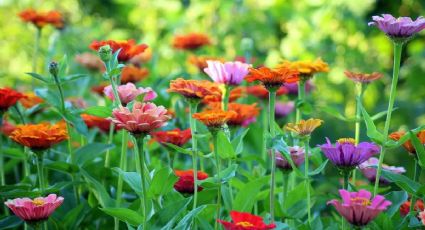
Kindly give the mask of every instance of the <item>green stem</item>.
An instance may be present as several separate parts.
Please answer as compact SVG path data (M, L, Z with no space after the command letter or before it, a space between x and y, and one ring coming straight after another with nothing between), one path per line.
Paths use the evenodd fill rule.
M229 99L230 95L231 87L227 86L229 85L224 85L224 92L222 96L222 109L225 111L229 110L228 109Z
M282 198L283 196L282 205L282 210L284 210L284 205L287 197L288 187L289 178L289 174L285 172L284 174L283 172L282 179Z
M127 151L128 133L126 132L122 132L121 154L120 159L120 163L119 167L124 171L126 171L127 161ZM122 174L119 174L118 178L116 203L116 207L120 207L120 206L122 202L123 182L123 178ZM117 230L119 229L119 220L118 218L114 218L114 229Z
M137 144L138 148L139 154L141 157L141 161L140 163L143 168L141 170L141 180L143 196L143 224L143 228L146 228L147 219L148 215L147 206L148 202L147 200L146 175L144 167L145 163L144 162L144 137L145 136L136 138L137 142L136 144L135 142L135 147Z
M402 48L403 44L401 43L396 43L395 41L394 46L394 55L393 74L390 95L385 123L383 135L384 137L384 143L386 142L388 138L388 134L390 125L392 112L396 96L396 92L399 74L401 58ZM386 150L384 146L381 146L381 153L380 155L375 182L374 191L374 196L376 196L378 192L379 184L379 179L381 175L383 161L385 156L385 150Z
M355 144L357 145L359 142L360 138L361 118L361 105L363 97L363 84L361 83L356 83L356 112L355 119L356 117L355 128ZM354 169L353 172L352 178L352 182L355 186L356 180L356 169Z
M265 109L266 105L262 101L262 108L263 108L261 112L262 126L263 130L262 137L262 142L261 155L265 163L266 161L266 164L268 159L269 159L267 155L267 143L268 125L268 118L267 109ZM253 166L252 163L251 165Z
M414 179L413 177L413 179L415 182L419 182L419 180L421 172L421 168L419 164L417 159L415 157ZM413 194L412 194L410 206L409 213L411 216L416 216L415 211L415 206L417 198L417 196Z
M305 153L304 151L305 163L305 172L306 188L307 198L306 196L307 202L308 219L308 223L310 227L311 225L311 202L310 187L309 168L309 160L308 156L309 150L309 137L307 137L304 141L304 145Z
M39 185L39 187L42 197L44 194L45 188L45 184L44 180L45 180L44 174L43 163L43 153L38 153L37 155L36 153L37 162L36 160L37 173Z
M113 140L113 136L115 128L115 124L111 122L109 130L108 140L107 143L110 144L111 144ZM111 151L108 149L106 153L104 165L105 168L109 168L110 166Z
M3 145L3 134L0 133L0 185L3 186L6 184L5 181L4 162L4 158L2 149ZM1 122L3 121L0 121L0 125L1 127ZM3 118L1 117L0 117L1 120Z
M273 224L275 220L274 217L274 203L275 198L274 194L275 186L276 161L276 154L275 150L272 148L270 149L271 161L271 169L270 190L270 209L271 221ZM276 134L275 133L275 108L276 90L274 89L270 89L269 92L269 124L270 134L271 138L274 138Z
M300 102L304 101L305 97L305 87L306 81L301 79L298 83L298 101ZM296 119L295 123L299 123L299 122L302 118L302 114L301 110L297 104L296 109Z
M189 108L190 106L189 117L190 124L192 139L192 159L194 178L194 188L193 202L193 206L192 210L196 209L197 205L197 197L198 191L197 193L198 184L198 180L197 176L198 172L197 168L198 164L197 153L197 137L196 139L197 132L196 121L192 116L193 114L197 112L198 103L200 102L196 101L189 101Z
M35 73L37 72L37 61L39 49L40 44L41 32L42 31L41 28L37 28L36 34L35 37L34 50L32 64L32 72ZM35 86L35 80L36 79L32 78L32 87L34 90Z
M217 203L216 216L216 220L218 220L220 219L221 203L221 184L222 184L220 176L220 171L221 173L220 166L220 160L217 149L218 147L218 135L215 133L213 133L213 139L214 153L216 164L216 173L218 186L217 197ZM213 229L217 230L218 228L218 222L216 221L215 224L215 228Z

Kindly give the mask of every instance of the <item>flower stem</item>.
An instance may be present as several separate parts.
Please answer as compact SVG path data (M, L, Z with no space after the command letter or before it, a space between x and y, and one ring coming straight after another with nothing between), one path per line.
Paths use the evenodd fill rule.
M35 37L34 50L32 64L32 72L35 73L37 72L37 61L39 49L40 44L41 32L42 31L41 28L37 28ZM34 90L35 86L35 80L36 79L32 78L32 87Z
M419 180L421 172L421 168L419 164L417 159L415 157L414 179L413 177L413 179L415 182L419 182ZM416 216L415 211L415 206L417 198L416 195L412 194L410 206L409 213L412 216Z
M115 124L111 122L109 130L108 140L107 143L110 144L111 144L113 140L113 136L115 128ZM106 153L104 165L105 168L109 168L110 166L111 151L108 149Z
M4 158L2 149L3 145L3 134L0 133L0 186L4 186L6 184L5 181L4 162ZM0 127L2 124L2 117L0 117Z
M43 159L43 153L38 153L37 155L36 153L37 162L36 160L37 173L39 185L39 187L42 197L44 194L45 188L45 184L44 180L45 180L44 176Z
M300 102L304 101L305 97L305 87L306 81L301 79L298 83L298 101ZM297 104L296 109L296 119L295 123L299 123L299 122L302 118L302 114L301 110Z
M275 179L276 163L275 158L276 160L276 154L275 150L272 148L270 149L271 161L271 169L270 190L270 208L271 222L274 223L274 204L275 196L274 198L275 183ZM269 92L269 124L270 134L271 138L274 138L276 134L275 133L275 105L276 93L276 89L270 89Z
M307 201L307 205L308 223L310 227L311 225L311 202L310 187L309 168L309 160L308 156L309 150L309 137L307 137L304 141L304 145L305 151L304 155L305 159L305 172L306 188L307 198L306 196Z
M142 200L143 218L143 222L142 225L145 229L146 226L148 214L147 207L147 203L148 203L147 199L146 176L144 166L145 165L144 160L144 136L140 136L142 137L135 137L133 138L134 150L136 157L136 169L140 175L141 179L142 191L143 195Z
M356 113L355 117L356 121L355 124L355 144L357 145L359 142L360 136L361 120L361 105L363 97L363 84L361 83L356 83ZM352 179L352 183L355 184L356 180L356 169L354 169L353 172Z
M216 220L218 220L220 219L221 203L221 184L222 184L220 176L220 171L221 173L220 166L220 160L217 149L218 147L218 135L215 133L213 133L213 139L214 153L216 164L216 173L218 186L217 197L217 205L216 216ZM218 228L218 221L216 221L214 229L217 230ZM197 190L197 187L195 187L195 190Z
M231 88L229 86L225 85L224 86L223 92L224 91L222 98L222 108L225 112L226 111L228 110L228 106L229 102L230 92Z
M122 132L121 154L120 159L120 163L119 168L123 170L124 171L126 171L127 161L127 151L128 133L126 132ZM116 200L117 198L116 205L118 207L120 207L122 201L123 183L123 178L122 174L119 174L118 177L117 191L117 195ZM119 229L119 222L118 218L114 218L114 229L117 230Z
M388 106L383 135L384 137L384 143L387 141L392 112L396 96L396 92L399 74L401 58L402 49L403 43L399 43L395 42L394 45L394 56L393 73L391 87L389 102ZM385 156L385 150L386 150L384 146L381 146L381 152L378 165L374 188L374 196L376 196L378 191L379 185L379 179L381 175L383 161Z
M284 174L283 172L282 181L282 198L283 196L282 205L282 210L284 210L284 205L286 201L288 189L289 175L289 174L285 172Z
M197 176L198 172L197 168L198 164L197 153L197 137L196 139L197 131L196 122L192 115L197 112L197 108L199 103L198 101L189 101L189 108L190 106L189 117L190 124L192 139L192 157L194 181L194 188L198 188L198 180ZM194 189L193 202L193 206L192 210L196 209L197 205L197 189Z

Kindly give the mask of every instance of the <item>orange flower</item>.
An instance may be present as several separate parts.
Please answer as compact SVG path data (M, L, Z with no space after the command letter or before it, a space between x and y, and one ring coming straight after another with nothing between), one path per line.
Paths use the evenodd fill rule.
M96 71L105 72L105 66L102 61L97 55L90 53L83 53L75 56L75 61L86 68L90 70Z
M228 111L233 111L236 113L235 116L231 117L227 123L228 125L239 126L246 126L253 122L255 122L256 118L256 116L258 116L260 110L255 103L250 105L245 104L233 103L229 103L228 106ZM222 103L212 103L208 106L213 110L220 110L222 105L220 104Z
M54 27L58 29L62 29L64 26L64 21L63 17L61 13L57 11L41 12L37 12L36 10L32 9L28 9L23 11L22 11L17 15L25 22L29 22L33 24L38 28L40 29L46 25L49 24L53 25Z
M318 127L323 123L323 121L319 119L315 119L311 118L307 120L302 120L298 123L297 124L289 123L285 126L286 129L295 133L300 136L308 136Z
M23 94L16 91L12 89L8 88L0 88L0 114L4 112L10 107L16 104L18 100L19 100L25 97Z
M346 77L356 82L365 83L369 83L376 80L381 78L382 76L383 78L383 74L376 72L371 73L369 74L365 73L353 72L347 70L343 73L345 73Z
M327 72L329 71L329 67L327 63L324 62L319 58L314 61L295 61L293 62L285 60L280 64L277 67L278 70L283 69L287 69L287 68L298 71L301 76L306 77L311 77L315 74L321 72Z
M255 96L261 99L268 99L269 95L268 90L262 85L255 85L251 86L248 86L247 89L246 88L248 94L251 95ZM289 90L284 86L282 86L276 91L276 95L279 96L281 95L288 94Z
M190 34L180 35L176 35L173 40L173 47L177 49L188 50L195 50L202 47L203 46L212 44L208 36L204 34L200 33L188 33Z
M10 138L16 142L22 145L30 148L37 151L45 150L58 143L64 140L68 139L68 135L65 124L64 122L59 122L53 125L48 123L18 125L15 130L11 133Z
M104 96L104 88L109 85L108 83L104 82L103 82L98 85L93 86L91 87L91 91L96 93L100 96Z
M148 76L149 72L148 69L144 68L140 68L132 65L127 65L122 69L121 78L121 84L125 84L130 82L132 83L136 83L144 79Z
M174 145L181 146L182 146L186 143L191 139L191 129L181 130L177 128L176 129L165 131L161 131L153 132L152 135L155 140L160 143L170 143Z
M245 96L246 95L244 87L239 86L234 88L230 91L229 98L229 102L233 102L240 98ZM206 104L217 102L221 102L222 100L222 93L220 90L220 95L209 95L205 97L204 98L202 102Z
M94 128L96 127L101 131L105 133L108 133L110 130L111 121L105 118L95 116L87 114L81 114L81 116L83 120L86 124L88 128ZM115 130L118 130L117 126L116 128L115 126Z
M293 83L298 81L299 80L297 71L287 68L280 68L279 70L275 70L265 67L261 67L256 69L254 68L250 68L250 71L247 77L244 78L249 82L258 81L259 81L269 90L273 88L277 88L281 86L285 83Z
M33 107L44 102L45 101L41 98L37 96L33 93L31 92L29 92L24 94L25 97L21 98L19 101L22 105L24 107L28 109Z
M199 71L203 72L204 68L208 67L207 61L209 60L213 61L217 61L224 62L224 59L222 58L206 56L198 56L192 55L188 58L188 62L192 64L198 68L199 70Z
M138 45L136 44L135 40L131 39L130 40L124 41L116 41L112 40L100 41L93 41L90 45L89 47L93 50L98 51L99 48L103 46L108 45L111 47L113 53L114 53L119 50L121 51L118 55L118 60L122 62L125 62L138 55L142 53L146 50L148 46L146 44L142 44Z
M139 66L140 64L148 62L152 57L152 50L149 46L143 53L137 55L130 59L130 63L134 65Z
M180 78L177 79L170 82L170 88L166 91L169 92L174 92L179 94L189 99L201 99L209 95L216 96L220 96L221 98L221 91L218 85L215 83L205 80L187 80Z
M416 151L413 145L410 140L407 140L403 145L403 146L409 153L416 154ZM393 140L397 141L407 133L404 131L398 131L390 134L389 137L390 138ZM425 144L425 130L419 131L416 135L421 143L421 144Z
M214 109L210 110L207 110L203 112L193 114L193 118L197 119L205 125L210 128L219 128L225 124L237 115L235 111L224 111L220 109Z

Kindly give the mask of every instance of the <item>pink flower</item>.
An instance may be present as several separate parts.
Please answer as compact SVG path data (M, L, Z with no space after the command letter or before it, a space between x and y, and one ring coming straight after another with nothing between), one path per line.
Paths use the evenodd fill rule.
M425 226L425 210L421 212L419 212L419 217L423 225Z
M292 160L296 166L300 166L305 160L305 155L304 157L305 151L303 147L295 146L294 146L288 148L290 155ZM275 157L276 163L276 167L280 169L284 172L290 172L292 171L292 167L288 161L286 159L280 152L276 152L276 159Z
M117 90L122 104L125 105L134 100L137 96L142 95L144 95L144 101L150 101L156 98L157 96L156 92L151 89L150 87L144 88L140 87L138 88L132 83L126 83L128 84L118 86ZM115 99L112 87L110 84L109 86L105 87L104 90L104 94L113 101Z
M401 38L408 38L418 33L425 28L425 18L421 16L417 18L414 22L411 17L402 17L396 18L389 14L382 14L382 16L373 16L372 19L373 21L368 23L369 26L376 26L388 36L394 39Z
M5 204L14 214L20 218L25 221L29 221L33 222L36 221L40 221L48 219L51 214L62 204L64 199L63 197L59 197L55 194L51 194L46 197L38 197L33 200L29 198L18 198L11 200L6 201Z
M249 69L250 65L238 61L221 63L220 61L211 61L207 61L208 67L204 68L204 72L215 82L230 85L239 85L247 74L249 73Z
M277 102L275 106L275 116L279 118L280 117L285 117L291 113L294 109L295 107L295 103L292 101L288 101L290 102Z
M350 192L346 190L342 189L339 192L342 198L342 203L335 199L328 202L328 204L332 204L337 210L347 221L353 225L358 226L365 226L375 218L380 213L388 208L392 204L390 201L386 200L384 196L378 195L371 200L371 192L362 189L357 192Z
M376 157L372 157L358 166L363 175L371 182L375 182L376 176L376 170L375 166L377 167L379 161ZM386 171L389 171L396 174L401 174L406 172L406 170L402 167L389 166L383 163L382 168L382 169ZM381 175L379 182L384 185L391 183L383 177Z
M116 124L118 128L123 128L132 133L133 135L148 134L152 131L165 125L170 118L167 114L167 110L162 106L157 106L153 103L147 102L149 103L134 102L131 112L129 108L124 107L120 106L119 108L114 109L112 113L113 117L109 119Z

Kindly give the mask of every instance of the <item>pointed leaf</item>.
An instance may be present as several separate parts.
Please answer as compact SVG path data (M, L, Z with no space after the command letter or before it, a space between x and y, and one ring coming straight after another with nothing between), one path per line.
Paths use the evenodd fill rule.
M377 129L373 121L370 117L366 110L362 107L361 106L363 116L367 129L367 136L376 143L382 145L384 142L385 138Z
M425 150L424 146L416 135L411 131L409 131L411 142L413 145L416 151L417 157L418 155L418 161L419 165L423 168L425 167Z
M126 222L134 226L138 226L138 225L142 224L143 220L143 216L139 214L140 213L127 208L101 208L102 211L111 216L115 217L124 222Z

